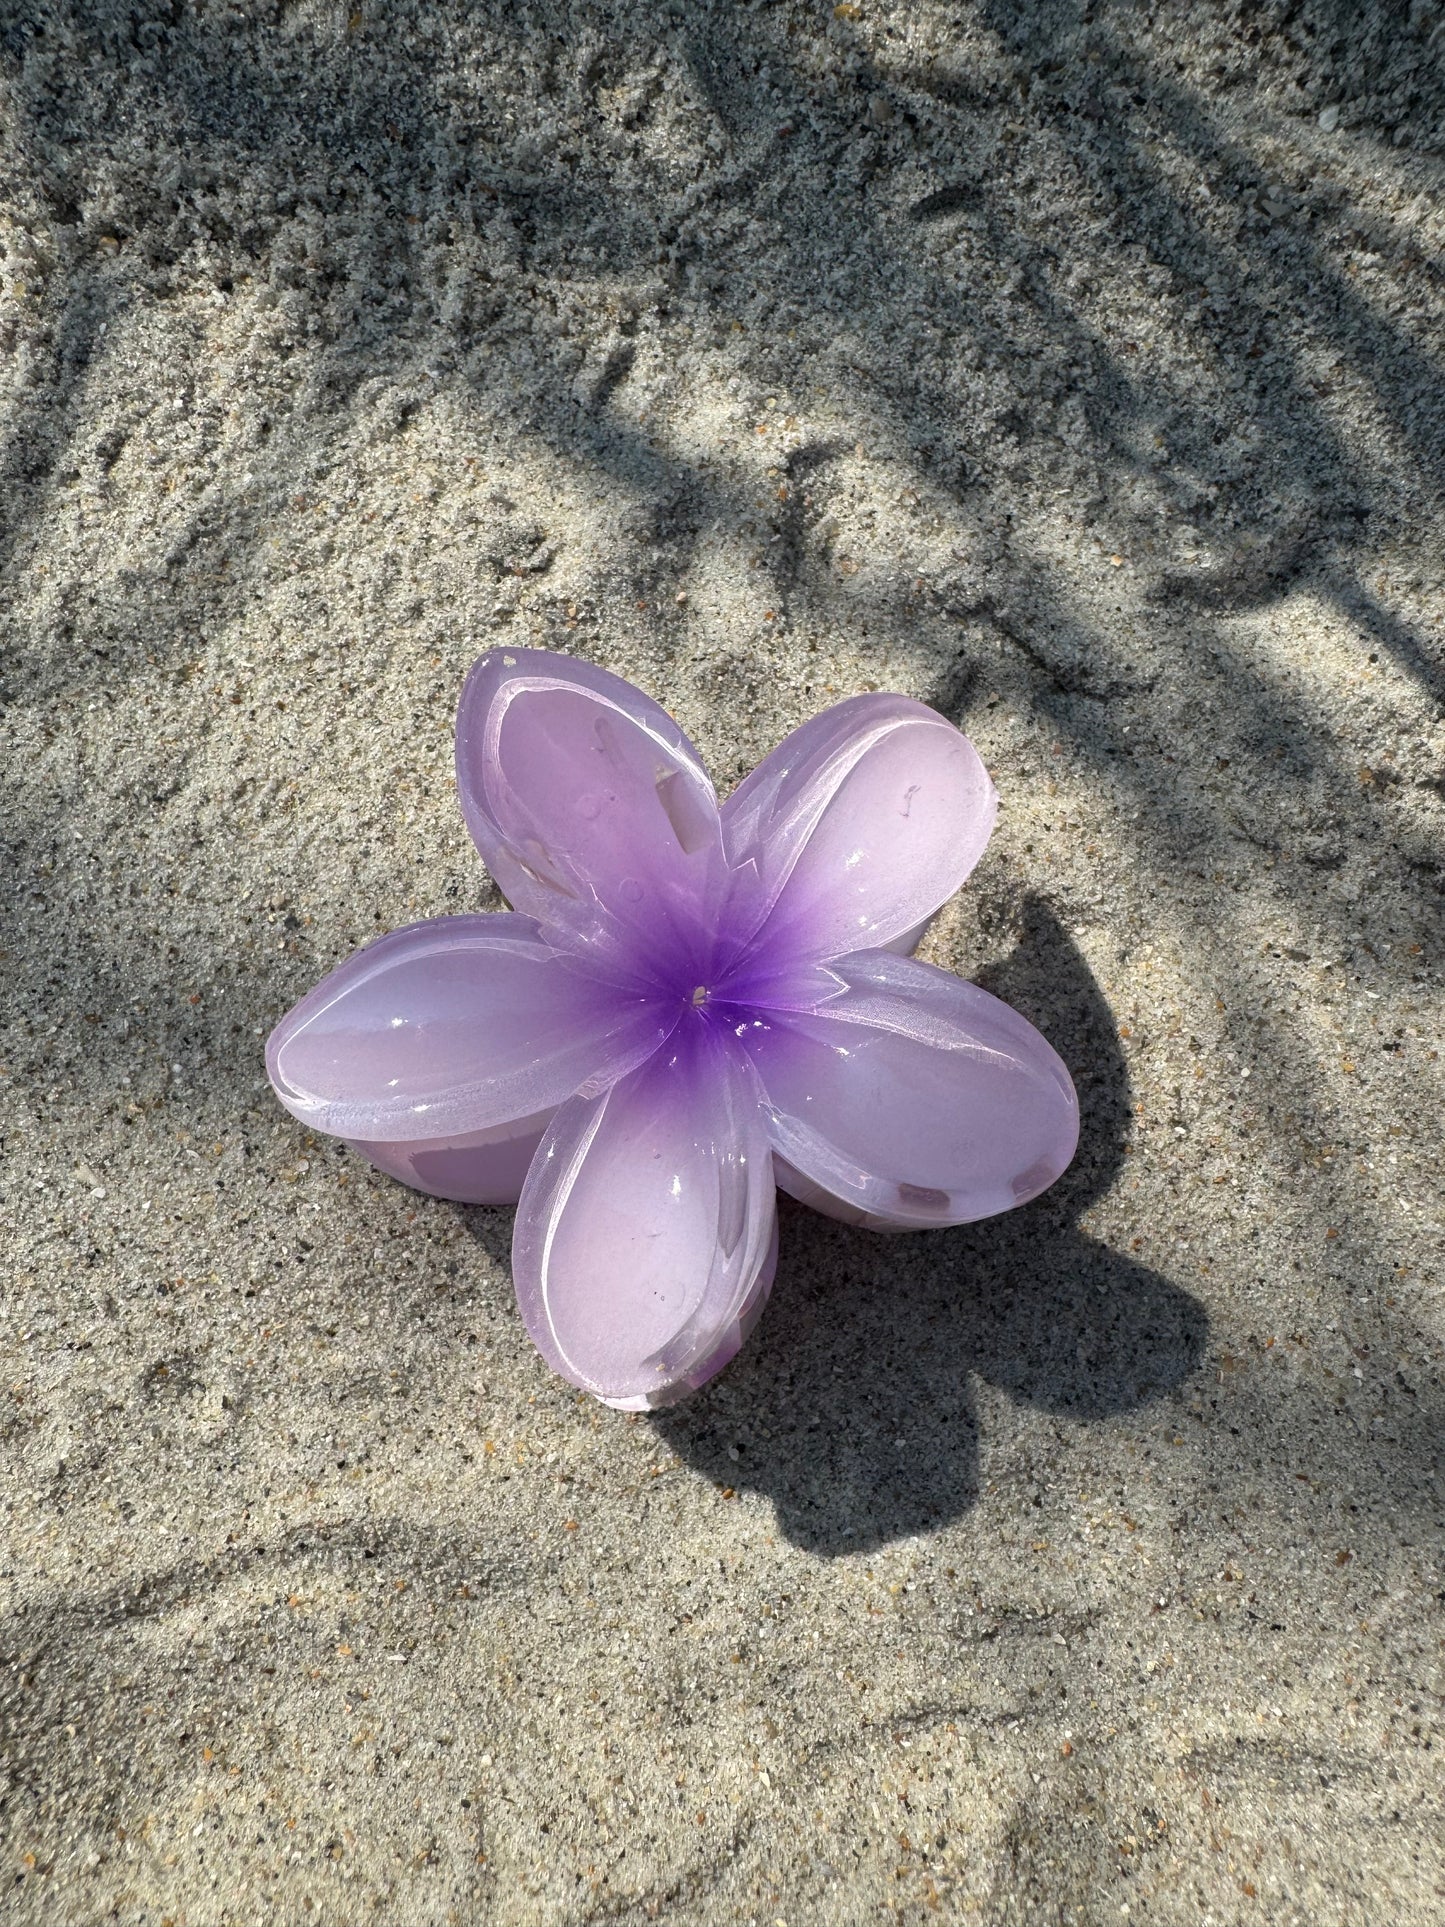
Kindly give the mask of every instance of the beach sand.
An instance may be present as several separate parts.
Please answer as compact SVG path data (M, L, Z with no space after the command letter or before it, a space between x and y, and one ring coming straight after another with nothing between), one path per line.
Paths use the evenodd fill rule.
M5 923L0 927L3 1541L0 1545L0 1916L28 1923L681 1923L1431 1923L1445 1919L1441 1703L1441 1025L1445 491L1445 10L1439 5L943 4L562 6L15 0L1 11L0 464ZM508 1213L423 1199L295 1125L264 1084L263 1037L290 1004L360 942L414 918L498 906L456 808L450 732L466 667L499 640L572 651L652 690L694 735L723 792L786 732L838 697L880 685L935 703L977 742L1003 798L995 841L923 951L1015 1002L1072 1066L1085 1118L1074 1168L1037 1204L979 1226L888 1240L784 1206L774 1298L741 1358L690 1403L653 1417L613 1414L548 1375L514 1312Z

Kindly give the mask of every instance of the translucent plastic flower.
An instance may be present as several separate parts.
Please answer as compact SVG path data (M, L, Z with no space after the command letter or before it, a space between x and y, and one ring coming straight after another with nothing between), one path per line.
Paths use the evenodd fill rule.
M840 703L794 731L720 807L693 745L662 707L614 675L548 652L492 652L473 667L461 697L455 754L462 809L483 859L514 911L425 921L393 932L345 961L282 1020L268 1041L267 1066L279 1098L303 1123L347 1140L385 1171L430 1194L479 1203L517 1202L512 1269L526 1329L556 1372L610 1404L633 1410L671 1402L721 1369L742 1345L770 1288L776 1261L775 1185L830 1215L877 1228L928 1228L975 1220L1032 1199L1063 1172L1077 1144L1077 1104L1067 1069L1033 1026L989 993L906 954L984 851L996 813L995 791L972 744L936 712L904 696L868 693Z

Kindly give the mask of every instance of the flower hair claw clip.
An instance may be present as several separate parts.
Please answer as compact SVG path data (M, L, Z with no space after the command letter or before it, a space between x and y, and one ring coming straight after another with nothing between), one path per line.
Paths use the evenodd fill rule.
M832 706L790 734L720 807L694 746L660 705L613 674L547 651L496 651L473 666L460 699L455 760L463 813L483 859L513 910L424 921L395 931L348 958L279 1022L267 1045L267 1068L280 1101L307 1126L342 1137L383 1170L423 1191L460 1201L517 1204L512 1263L522 1318L544 1358L563 1378L624 1410L664 1406L705 1382L736 1355L773 1282L777 1251L775 1186L828 1215L877 1229L931 1228L979 1219L1034 1198L1064 1171L1077 1145L1078 1107L1068 1071L1039 1032L993 995L909 955L929 920L974 868L993 828L997 794L969 739L920 701L879 692Z

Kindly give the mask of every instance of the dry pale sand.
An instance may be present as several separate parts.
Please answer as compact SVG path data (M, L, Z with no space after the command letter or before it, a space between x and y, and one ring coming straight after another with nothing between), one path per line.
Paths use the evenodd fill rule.
M1442 557L1445 553L1445 12L1436 1L1132 5L1085 0L444 7L413 0L6 0L3 22L4 927L0 1913L7 1923L862 1923L1421 1923L1445 1920L1438 1450L1441 1420ZM775 1299L742 1359L685 1408L627 1420L548 1377L512 1310L508 1214L423 1200L300 1131L263 1086L262 1035L299 993L376 930L496 901L463 833L450 780L450 722L466 665L499 637L569 649L658 691L696 736L723 786L828 699L878 684L924 695L974 734L1004 796L997 840L927 951L1015 1000L1073 1065L1087 1118L1074 1170L1039 1204L983 1226L889 1241L787 1210Z

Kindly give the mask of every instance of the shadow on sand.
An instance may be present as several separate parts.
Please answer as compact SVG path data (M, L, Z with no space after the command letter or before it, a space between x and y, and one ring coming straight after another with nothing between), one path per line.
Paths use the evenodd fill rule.
M979 1429L971 1381L976 1375L1046 1410L1089 1420L1124 1412L1179 1385L1202 1357L1208 1328L1204 1310L1188 1292L1088 1235L1080 1221L1126 1164L1129 1100L1127 1070L1107 1004L1082 957L1046 904L1027 903L1019 945L987 985L1039 1025L1074 1069L1082 1110L1082 1137L1074 1166L1047 1195L1016 1213L952 1230L894 1238L853 1230L784 1203L778 1283L758 1331L738 1363L703 1393L649 1421L673 1450L717 1483L767 1493L789 1540L824 1555L868 1549L955 1520L973 1504L979 1477Z

